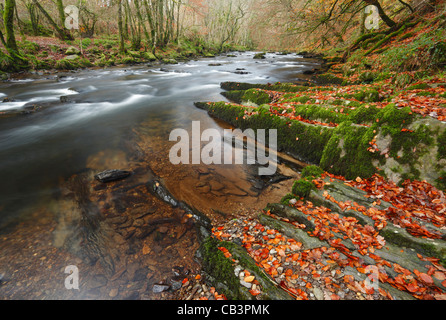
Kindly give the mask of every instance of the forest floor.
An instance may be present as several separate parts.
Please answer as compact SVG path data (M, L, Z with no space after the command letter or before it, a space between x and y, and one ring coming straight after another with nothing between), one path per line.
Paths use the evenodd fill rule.
M191 285L181 289L187 298L204 299L214 298L326 300L404 300L419 299L446 300L446 151L446 85L444 51L446 47L442 20L433 15L424 21L416 20L399 25L396 31L378 32L358 40L345 60L340 57L327 57L325 73L316 75L315 82L302 85L280 83L265 85L238 83L221 84L231 102L214 102L196 103L197 107L207 110L210 115L243 129L249 128L278 129L279 150L295 155L301 160L314 164L305 168L291 190L279 204L270 204L257 215L245 215L214 226L212 234L200 249L204 268L203 276L212 287L206 291L199 287L191 294Z
M112 37L102 37L78 39L71 41L63 41L53 37L33 36L23 36L17 40L19 49L21 53L28 61L28 68L20 73L35 72L39 73L72 70L81 68L114 66L117 65L131 65L145 63L154 63L159 62L165 64L175 64L179 61L189 60L195 57L213 57L221 51L210 45L200 42L196 42L184 40L174 44L170 44L163 48L157 48L154 53L148 48L143 47L139 50L132 49L130 43L126 41L124 53L119 52L119 41ZM235 51L246 51L246 47L228 45L223 48L224 52ZM7 73L1 73L5 81L9 77Z

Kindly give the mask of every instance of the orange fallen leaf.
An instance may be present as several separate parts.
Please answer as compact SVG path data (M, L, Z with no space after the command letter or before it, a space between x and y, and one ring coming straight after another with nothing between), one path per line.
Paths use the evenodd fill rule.
M249 292L254 296L256 296L260 294L261 292L259 290L255 289L256 290L250 289Z
M433 281L432 277L428 275L425 273L419 273L419 276L422 281L428 284L432 284L433 282Z
M446 277L444 273L443 272L435 271L434 270L433 276L437 279L441 281L446 279Z
M331 294L331 300L340 300L340 296L339 296L336 294Z
M419 287L411 283L409 283L406 287L409 292L413 293L417 291Z

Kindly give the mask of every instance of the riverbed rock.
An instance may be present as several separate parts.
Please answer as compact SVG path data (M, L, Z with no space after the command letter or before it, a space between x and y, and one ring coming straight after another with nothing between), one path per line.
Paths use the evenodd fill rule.
M170 286L165 284L155 284L152 289L153 292L155 293L159 293L169 290Z
M124 179L130 176L132 172L121 170L114 169L112 170L107 170L95 175L95 179L103 183L105 183Z

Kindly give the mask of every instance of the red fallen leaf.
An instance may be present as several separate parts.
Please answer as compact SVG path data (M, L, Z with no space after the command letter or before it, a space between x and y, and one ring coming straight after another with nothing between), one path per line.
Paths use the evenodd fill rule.
M255 290L251 289L248 291L254 296L256 296L260 294L262 292L256 289Z
M424 282L428 284L433 284L433 280L431 276L430 276L425 273L419 273L419 278Z
M340 300L340 296L339 296L336 294L331 294L331 300Z
M446 280L441 283L443 287L446 287Z
M441 281L444 280L446 280L446 276L443 272L435 271L434 270L433 274L435 278Z
M418 286L411 283L409 283L406 287L407 290L412 293L416 292L419 288Z

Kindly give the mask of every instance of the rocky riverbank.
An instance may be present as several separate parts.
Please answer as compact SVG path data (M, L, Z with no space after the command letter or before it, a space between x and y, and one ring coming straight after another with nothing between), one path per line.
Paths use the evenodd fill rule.
M278 149L306 162L314 164L302 170L301 176L279 203L271 203L256 216L240 217L214 227L212 236L207 239L199 251L204 255L204 267L218 290L232 298L267 299L285 298L328 300L351 299L435 299L442 300L446 298L446 200L444 190L446 156L443 151L446 131L445 117L446 89L444 77L430 77L403 88L396 86L388 79L369 85L358 79L356 84L348 83L336 74L330 73L316 76L316 81L299 84L268 84L222 83L223 93L231 102L199 102L196 106L207 111L211 116L225 121L240 129L278 129Z
M127 43L124 52L119 52L119 43L116 39L87 38L80 41L62 41L57 39L45 37L29 37L18 42L20 52L29 60L27 70L23 70L18 73L5 73L0 71L1 80L8 80L9 78L26 77L35 74L41 75L63 71L74 70L84 68L99 68L123 65L152 64L177 64L181 61L186 61L202 57L215 57L216 55L232 51L246 51L247 48L240 46L226 46L219 50L211 45L201 44L196 44L190 41L185 40L179 45L170 45L152 52L148 49L134 50L130 48Z

